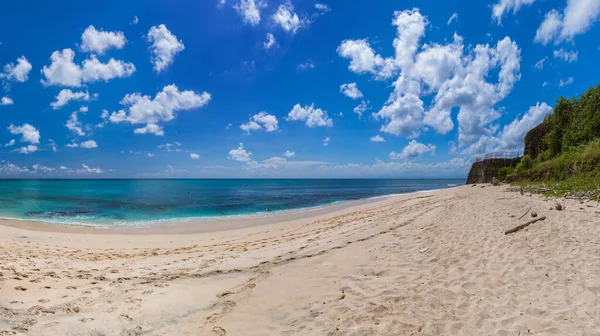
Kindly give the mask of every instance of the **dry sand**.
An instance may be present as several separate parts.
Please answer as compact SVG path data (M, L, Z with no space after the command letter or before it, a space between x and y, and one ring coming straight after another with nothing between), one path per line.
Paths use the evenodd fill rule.
M0 335L384 335L600 335L600 206L593 202L565 201L566 211L551 210L555 201L508 191L506 187L489 187L467 186L434 192L399 196L292 220L225 231L194 233L186 229L180 234L153 232L137 235L87 229L87 232L41 231L21 223L0 222L0 240ZM546 219L508 236L503 231L532 219L529 214L519 219L530 207Z

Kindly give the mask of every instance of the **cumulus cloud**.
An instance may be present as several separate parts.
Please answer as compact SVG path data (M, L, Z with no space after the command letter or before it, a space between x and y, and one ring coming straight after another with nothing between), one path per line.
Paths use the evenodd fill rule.
M72 131L75 135L80 136L84 136L86 135L84 131L83 130L81 122L78 120L78 116L77 112L72 112L69 119L67 121L65 125L65 127Z
M84 52L94 52L101 55L111 48L122 49L127 42L123 33L119 31L116 32L98 31L92 24L86 28L81 37L82 42L80 48ZM137 17L135 17L135 18L137 22Z
M37 172L47 173L55 171L55 168L53 168L40 164L36 164L32 166L32 169Z
M389 154L389 158L393 160L406 160L411 161L417 159L426 153L430 153L433 155L435 154L436 146L429 144L425 145L425 144L420 143L413 139L403 149L400 153L392 152Z
M512 13L515 14L525 5L530 5L536 1L534 0L500 0L492 7L492 16L498 24L501 24L501 20L505 13L509 13L512 9Z
M572 63L578 60L578 52L576 51L567 51L562 48L560 48L562 49L554 50L553 54L555 58L558 58L568 63Z
M147 39L151 44L150 48L151 56L151 61L156 72L161 72L173 63L174 56L185 49L183 42L170 32L164 24L159 24L161 25L151 27L147 35Z
M103 63L98 60L94 54L87 59L83 61L83 66L74 63L75 52L68 48L61 51L56 51L52 53L50 66L44 66L41 71L45 78L40 81L46 86L54 85L72 87L80 87L84 83L88 83L100 81L108 81L115 78L122 78L131 76L136 69L132 63L125 62L111 58L107 63Z
M330 137L326 137L323 141L323 146L328 146L331 140L331 138Z
M201 156L195 153L190 153L190 158L194 160L201 158L199 157Z
M15 145L16 142L15 139L11 139L9 142L4 145L4 147L10 147L14 145Z
M134 134L153 134L157 136L163 136L164 134L164 129L162 126L155 124L150 123L143 127L134 129Z
M37 151L38 149L39 148L35 145L29 145L25 146L15 150L16 151L22 154L29 154Z
M17 59L17 64L11 63L4 65L4 71L0 74L0 78L2 78L19 82L24 82L28 80L28 75L32 68L32 66L24 56L22 56Z
M258 0L240 0L240 2L236 5L233 6L242 18L244 23L249 24L255 26L259 24L261 19L260 12L261 8L266 6L262 1Z
M364 112L372 108L369 105L369 101L365 101L363 100L363 101L353 109L353 112L359 115L359 118L362 118Z
M179 91L178 87L173 84L164 87L162 91L156 94L154 98L139 93L127 94L120 103L127 108L112 113L108 119L114 123L127 122L133 124L146 124L146 126L136 130L136 134L152 133L156 135L163 135L162 126L157 125L160 122L166 122L176 118L176 111L184 111L205 106L211 98L210 94L206 92L199 94L193 91Z
M29 171L29 169L25 167L21 167L17 165L10 163L3 163L5 164L0 164L0 175L7 176L18 175L26 173L30 172Z
M316 5L315 3L315 8L321 12L321 14L323 14L329 12L331 10L329 6L328 6L324 4L318 3Z
M295 157L295 153L296 152L287 150L284 154L285 157L290 158Z
M534 42L540 43L544 45L549 44L553 39L555 44L565 41L570 41L576 36L587 32L598 19L600 12L600 2L596 0L567 0L567 6L561 14L556 8L547 13L544 20L536 32Z
M281 4L276 12L272 17L275 22L283 29L287 32L294 34L301 28L306 26L310 24L310 21L306 19L300 19L298 15L294 11L293 7L290 2L289 3Z
M366 40L347 40L342 42L337 50L339 55L350 60L349 70L361 74L371 74L377 80L383 80L397 76L393 84L393 91L384 106L372 115L375 119L385 121L380 131L396 135L403 135L410 138L418 137L431 125L438 133L445 134L454 129L454 123L451 117L451 111L458 106L459 143L464 144L472 143L480 136L492 132L491 124L500 117L494 106L507 96L520 76L520 50L514 41L507 37L497 42L496 46L482 45L464 47L462 38L455 34L453 41L444 45L434 43L422 45L420 41L424 35L428 20L417 9L395 12L392 23L397 29L397 35L393 42L395 56L385 58L375 53ZM425 96L432 96L431 106L427 108L421 98ZM497 69L498 74L496 83L490 80L490 72Z
M248 134L252 131L255 131L263 129L267 132L272 132L278 130L278 121L276 116L267 113L263 111L253 116L250 121L239 126L244 132Z
M2 99L0 101L0 105L10 105L14 104L14 102L11 98L7 97L2 97Z
M28 142L33 145L39 144L40 136L39 131L35 127L27 123L20 126L15 126L12 124L7 128L11 134L18 135L20 134L22 136L20 140L22 142Z
M92 148L96 148L98 147L97 143L93 140L88 140L81 143L80 144L80 148L90 149Z
M332 119L327 115L327 111L324 111L319 108L315 109L313 104L302 107L300 104L296 104L293 108L288 114L287 120L298 121L304 121L308 127L329 127L333 126Z
M267 33L266 35L267 41L263 42L263 46L265 50L267 50L271 48L276 46L276 40L273 34L271 33Z
M98 94L90 95L88 91L73 92L72 90L68 89L62 89L56 97L56 101L50 104L53 109L57 110L69 103L69 101L89 101L95 98L97 98Z
M92 168L87 165L83 163L82 164L82 169L78 169L77 168L76 173L81 174L101 174L105 172L105 171L99 168Z
M510 124L506 125L496 134L487 135L481 136L478 140L467 147L459 151L457 147L452 149L452 152L471 157L497 151L510 150L518 150L523 148L524 137L529 130L541 123L548 114L552 113L552 107L543 102L541 103L538 102L535 106L531 106L522 116L517 116Z
M379 135L376 135L370 138L371 143L372 142L385 142L385 139Z
M356 83L352 83L344 84L340 85L340 92L352 99L358 99L363 97L363 93L359 90Z
M244 143L239 143L239 144L238 148L230 150L228 158L237 161L243 162L247 162L251 160L251 157L252 153L245 150L243 144Z

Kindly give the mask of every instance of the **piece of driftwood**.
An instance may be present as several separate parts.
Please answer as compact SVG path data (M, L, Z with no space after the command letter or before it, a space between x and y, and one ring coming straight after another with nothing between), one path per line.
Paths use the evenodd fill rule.
M542 217L534 219L524 224L518 226L512 229L505 231L505 235L516 232L536 222L541 221L546 219L546 216L542 216Z
M529 211L533 208L530 207L525 213L518 218L520 220L521 219L526 215L528 215L526 214L530 212Z

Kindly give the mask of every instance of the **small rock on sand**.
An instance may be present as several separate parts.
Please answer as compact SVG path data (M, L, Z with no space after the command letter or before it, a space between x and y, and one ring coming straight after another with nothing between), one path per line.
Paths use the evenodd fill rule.
M533 211L531 213L531 217L537 217L537 213Z
M492 185L495 186L499 186L500 182L497 177L493 177L492 180Z

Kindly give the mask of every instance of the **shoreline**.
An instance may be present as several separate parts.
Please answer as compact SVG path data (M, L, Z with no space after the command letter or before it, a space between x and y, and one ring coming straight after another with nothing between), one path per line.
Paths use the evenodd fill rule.
M405 194L320 212L302 213L268 224L243 222L224 229L222 221L215 231L187 231L181 228L168 234L160 231L135 234L94 229L67 232L52 230L56 226L44 225L46 232L0 224L0 334L37 336L54 335L307 335L451 335L600 334L600 257L598 247L600 203L561 199L563 211L553 208L557 200L519 192L505 186L454 187L433 192ZM510 235L504 232L531 220L533 211L545 219Z
M57 232L87 234L118 234L135 235L203 233L234 230L249 227L288 222L301 219L308 219L364 205L378 202L393 198L422 193L427 193L456 188L461 186L451 186L440 189L422 190L406 193L383 195L348 201L338 201L328 204L305 208L285 210L275 212L246 215L200 219L190 219L156 220L162 223L145 226L116 226L115 227L79 224L64 224L48 222L41 220L32 220L0 217L0 225L27 230L47 232Z

